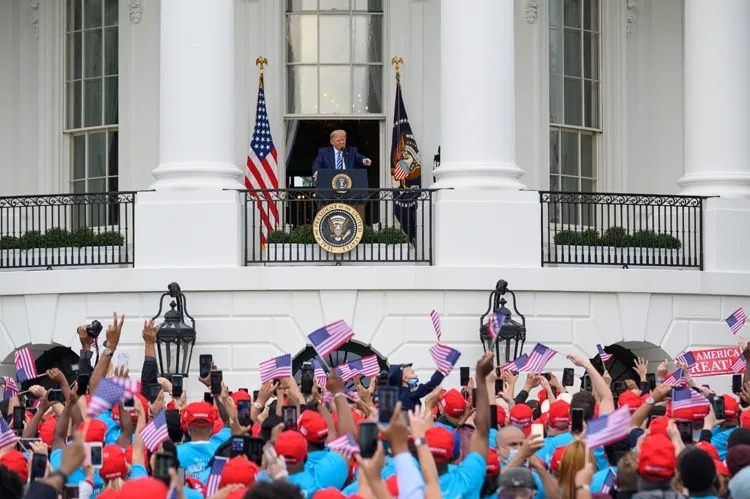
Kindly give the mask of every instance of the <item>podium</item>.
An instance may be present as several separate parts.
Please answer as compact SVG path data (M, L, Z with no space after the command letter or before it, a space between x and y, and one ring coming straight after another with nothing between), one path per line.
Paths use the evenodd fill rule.
M353 205L364 221L365 217L364 203L369 198L367 172L365 169L345 169L341 170L331 169L320 169L318 173L315 186L316 190L316 200L319 202L319 206L335 202L341 202Z

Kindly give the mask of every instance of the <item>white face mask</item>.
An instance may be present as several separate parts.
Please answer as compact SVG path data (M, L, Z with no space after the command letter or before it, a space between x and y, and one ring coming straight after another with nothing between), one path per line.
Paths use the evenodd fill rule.
M503 460L501 464L504 466L508 464L518 452L518 449L509 449L508 456L504 459Z

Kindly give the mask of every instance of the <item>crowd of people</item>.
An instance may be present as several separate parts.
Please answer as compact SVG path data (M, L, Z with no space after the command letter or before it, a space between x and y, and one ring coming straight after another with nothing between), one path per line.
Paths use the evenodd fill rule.
M323 383L304 387L292 377L271 380L254 389L222 386L215 391L210 374L200 380L208 387L205 395L176 391L169 379L159 378L155 353L156 329L152 321L143 324L144 357L139 393L118 395L109 408L110 388L129 378L128 370L113 361L124 323L116 318L106 329L103 353L94 360L90 352L98 347L84 325L79 330L82 353L76 379L69 379L55 368L44 374L57 388L45 389L39 384L13 395L5 389L0 433L0 498L127 499L246 499L415 498L480 499L493 497L582 499L592 497L642 498L717 497L750 499L750 383L744 384L738 394L715 394L708 388L694 384L685 365L681 380L699 400L691 404L673 402L675 386L666 361L656 368L656 385L648 382L648 362L638 358L633 366L634 379L613 394L611 379L584 357L573 353L567 359L591 382L574 391L549 373L519 373L495 367L492 353L477 359L472 377L461 387L441 386L445 377L438 371L422 384L410 364L392 364L387 373L369 378L355 378L351 390L334 369ZM628 412L623 433L619 415ZM396 393L396 399L387 402L387 393ZM720 420L714 408L721 406ZM86 378L88 387L78 386Z

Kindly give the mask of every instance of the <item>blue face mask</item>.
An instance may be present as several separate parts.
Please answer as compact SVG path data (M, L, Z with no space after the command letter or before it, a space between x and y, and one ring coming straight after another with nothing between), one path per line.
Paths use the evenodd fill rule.
M503 465L501 466L506 466L516 454L518 451L518 449L509 449L509 453L508 457L503 460L501 464Z
M419 383L419 379L416 377L408 380L407 383L409 387L416 387Z

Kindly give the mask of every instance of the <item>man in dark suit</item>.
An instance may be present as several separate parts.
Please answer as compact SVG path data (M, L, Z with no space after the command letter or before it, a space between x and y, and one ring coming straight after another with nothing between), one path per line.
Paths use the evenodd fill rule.
M313 163L312 169L313 173L313 179L317 181L317 174L320 169L330 169L343 170L369 166L373 163L370 159L361 155L355 147L346 147L346 142L347 136L345 130L334 130L330 135L330 140L331 146L320 148L317 156Z

